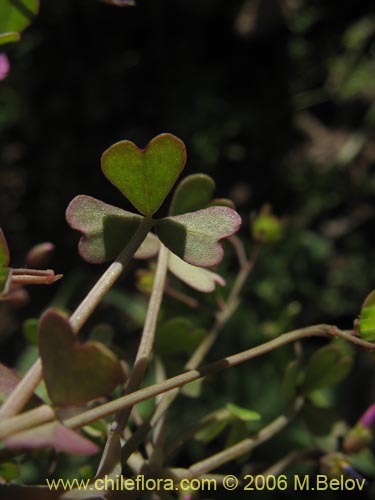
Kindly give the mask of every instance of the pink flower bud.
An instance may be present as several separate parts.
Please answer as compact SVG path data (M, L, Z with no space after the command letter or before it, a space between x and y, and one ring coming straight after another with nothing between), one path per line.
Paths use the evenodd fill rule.
M375 432L375 403L369 406L369 407L361 417L359 420L359 423L371 430L374 434Z
M4 53L0 53L0 81L4 80L7 76L9 72L10 68L10 65L9 60L6 54Z

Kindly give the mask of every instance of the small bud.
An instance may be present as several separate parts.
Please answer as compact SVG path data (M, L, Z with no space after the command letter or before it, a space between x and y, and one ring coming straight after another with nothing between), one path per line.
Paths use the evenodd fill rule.
M6 54L4 53L0 53L0 81L5 80L8 74L10 69L10 65L9 60Z
M150 294L151 294L155 276L155 266L151 266L151 268L149 269L140 269L136 271L136 286L139 291L143 293Z
M272 212L270 205L264 205L258 215L252 216L250 221L252 234L253 238L257 241L263 243L273 243L281 239L283 235L283 224L281 220L276 216Z
M26 265L31 268L40 268L45 267L48 262L50 258L51 254L55 248L54 244L49 242L45 242L36 245L30 249L26 256Z
M371 444L374 438L375 430L375 404L372 404L361 417L352 429L351 428L346 436L345 435L343 446L345 452L350 453L358 453Z

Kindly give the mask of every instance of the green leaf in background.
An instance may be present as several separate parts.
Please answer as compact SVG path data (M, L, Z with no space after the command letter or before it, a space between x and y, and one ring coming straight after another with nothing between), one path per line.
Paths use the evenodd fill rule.
M299 362L296 360L292 360L287 366L284 376L282 387L285 398L289 401L293 400L297 394L297 388L299 384L301 376L301 368Z
M12 274L11 269L7 268L0 268L0 298L8 293Z
M0 229L0 268L9 266L10 258L9 250L5 236L1 228Z
M245 422L252 421L257 421L261 419L261 415L260 414L256 412L236 405L231 403L227 403L226 407L232 415L233 415L237 418Z
M203 379L199 379L184 385L181 390L181 393L185 395L186 397L195 398L199 398L202 392Z
M172 216L183 214L206 208L211 201L213 193L215 189L215 182L211 177L205 174L193 174L184 178L178 185L174 193L171 203L169 213Z
M359 327L360 334L361 338L370 342L375 342L375 290L372 290L366 298L362 306L360 314Z
M23 322L22 328L23 334L26 339L30 344L34 345L38 345L38 335L39 319L33 318L29 318Z
M156 232L162 242L174 253L179 257L189 263L196 266L209 267L216 265L222 260L223 255L223 251L220 240L233 234L238 230L241 224L241 218L233 209L226 207L209 207L209 208L186 214L165 218L159 221L156 226Z
M79 252L82 258L88 262L93 263L101 263L115 258L128 243L136 231L142 221L142 217L138 215L118 208L86 195L79 195L72 200L69 205L66 212L66 217L67 221L72 228L81 232L83 235L79 243Z
M4 463L0 463L0 482L4 481L5 482L9 482L14 480L18 477L20 470L20 468L18 464L13 462L2 462Z
M9 32L5 33L1 33L0 36L0 46L9 43L18 42L20 39L21 38L19 33L15 32Z
M302 392L307 395L313 391L336 384L346 377L350 371L352 364L352 358L345 348L338 344L333 345L331 344L316 351L310 358L305 374L305 378L301 388Z
M78 405L109 394L123 379L123 371L119 360L107 347L100 343L91 341L82 344L77 341L67 318L55 309L49 309L42 316L39 327L39 350L43 368L43 374L49 396L54 403L61 406Z
M334 425L337 420L337 415L335 411L331 408L319 407L315 405L310 401L306 401L301 413L302 418L309 429L314 435L319 436L325 436L329 434Z
M224 287L226 283L225 280L219 275L207 269L191 265L179 258L176 254L170 253L169 255L168 266L169 270L179 279L193 288L201 292L209 293L215 290L216 283Z
M0 34L10 34L22 32L33 20L39 11L39 0L1 0L0 5Z
M230 200L225 198L212 198L215 187L215 182L211 177L205 174L198 173L190 175L183 179L179 184L176 189L171 202L169 213L172 216L193 212L199 210L212 206L225 206L235 209L234 203Z
M156 350L162 355L188 354L194 350L203 338L206 332L204 329L196 328L188 319L181 317L176 317L167 321L158 327L156 335Z
M230 423L230 428L225 444L225 449L235 445L236 444L245 439L249 436L249 432L246 425L246 422L242 420L236 420ZM241 464L248 460L252 452L247 452L242 455L236 459L237 463Z
M102 169L104 174L126 197L141 213L147 216L152 216L159 208L172 188L186 163L186 151L184 143L179 139L171 134L166 133L159 135L150 141L144 150L140 149L133 143L129 141L121 141L113 145L102 154Z
M219 419L216 421L210 422L201 430L196 433L194 437L197 440L204 443L208 443L220 435L228 425L231 420L231 416L226 416L228 417L223 419Z

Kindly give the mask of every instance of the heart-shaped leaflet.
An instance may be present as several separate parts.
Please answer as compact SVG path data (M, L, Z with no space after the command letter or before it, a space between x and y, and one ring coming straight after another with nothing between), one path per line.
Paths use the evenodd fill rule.
M102 156L102 170L105 175L127 198L141 213L147 216L151 216L158 210L173 186L184 167L186 162L186 149L184 143L172 134L166 133L157 136L151 140L144 150L140 149L132 142L127 140L116 143L104 152Z
M61 406L79 405L108 394L123 380L123 371L119 360L106 346L98 342L90 341L81 344L75 337L68 319L56 309L49 309L42 315L39 326L39 349L43 367L43 375L50 398L56 405Z
M241 224L241 219L237 212L228 207L216 206L177 216L164 218L157 222L156 231L159 238L165 246L179 257L190 264L203 267L210 267L216 265L222 260L223 254L223 249L221 245L220 240L233 234L238 230Z

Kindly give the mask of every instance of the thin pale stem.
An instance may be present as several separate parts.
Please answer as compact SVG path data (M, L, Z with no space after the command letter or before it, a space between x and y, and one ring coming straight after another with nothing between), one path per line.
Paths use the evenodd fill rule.
M222 309L217 313L215 322L210 332L205 337L199 345L185 366L189 370L194 369L199 366L212 346L215 342L220 332L237 308L240 302L240 295L247 279L257 260L261 247L259 244L254 249L251 257L248 261L244 259L244 250L241 241L234 240L231 242L235 241L237 250L241 256L239 259L241 264L241 268L231 289L229 296Z
M152 385L107 403L66 420L65 425L72 428L77 428L109 415L119 410L131 407L140 402L176 388L181 387L195 380L214 374L227 368L235 366L267 353L287 344L304 338L313 337L340 337L345 339L368 350L375 350L375 344L361 340L355 337L348 332L342 331L331 325L322 324L308 327L296 330L283 334L278 337L260 345L247 350L222 359L200 368L186 372L171 378L159 384Z
M51 420L55 418L55 414L49 406L45 404L26 412L4 420L1 423L0 440L15 433L19 431L19 429L38 426L42 422Z
M249 452L261 444L270 439L286 427L300 410L303 404L303 399L297 399L293 410L290 415L282 415L278 417L273 421L258 432L258 434L253 438L247 438L232 446L226 449L190 466L188 470L192 477L199 477L203 474L208 473L218 468L224 464L236 459Z
M306 338L313 337L339 337L370 351L375 351L375 344L365 341L354 336L352 331L341 331L335 326L324 324L320 324L292 331L281 335L269 341L245 351L227 357L200 368L186 372L171 378L159 384L155 384L139 390L81 413L73 417L64 420L63 423L70 428L79 428L119 411L133 406L138 403L187 384L193 381L219 372L223 370L240 364L272 351L287 344ZM7 434L3 432L3 426L6 422L0 422L0 439L4 438ZM51 414L49 418L43 419L38 423L39 425L53 419L54 414L51 408ZM28 425L15 429L18 432L31 426Z
M77 333L82 327L98 305L104 296L110 289L119 277L130 260L147 235L153 224L152 220L148 218L144 218L141 223L136 232L128 244L113 263L111 264L78 307L70 317L70 322L74 332ZM29 400L34 392L42 377L42 366L41 361L39 358L25 375L21 381L5 401L0 409L0 418L8 418L20 412Z
M159 251L157 266L151 295L147 311L146 318L140 342L133 369L130 375L126 389L126 394L131 394L139 388L143 378L151 357L154 340L157 320L162 300L167 271L168 257L168 249L162 244ZM132 405L118 411L110 428L107 441L99 467L97 474L101 474L101 471L107 467L107 463L110 459L111 451L118 443L127 424L133 405Z
M279 475L288 467L294 463L301 463L305 459L317 454L321 451L315 447L310 449L300 450L294 450L290 452L285 456L273 464L264 471L262 472L262 476L266 477L269 476L275 476Z

